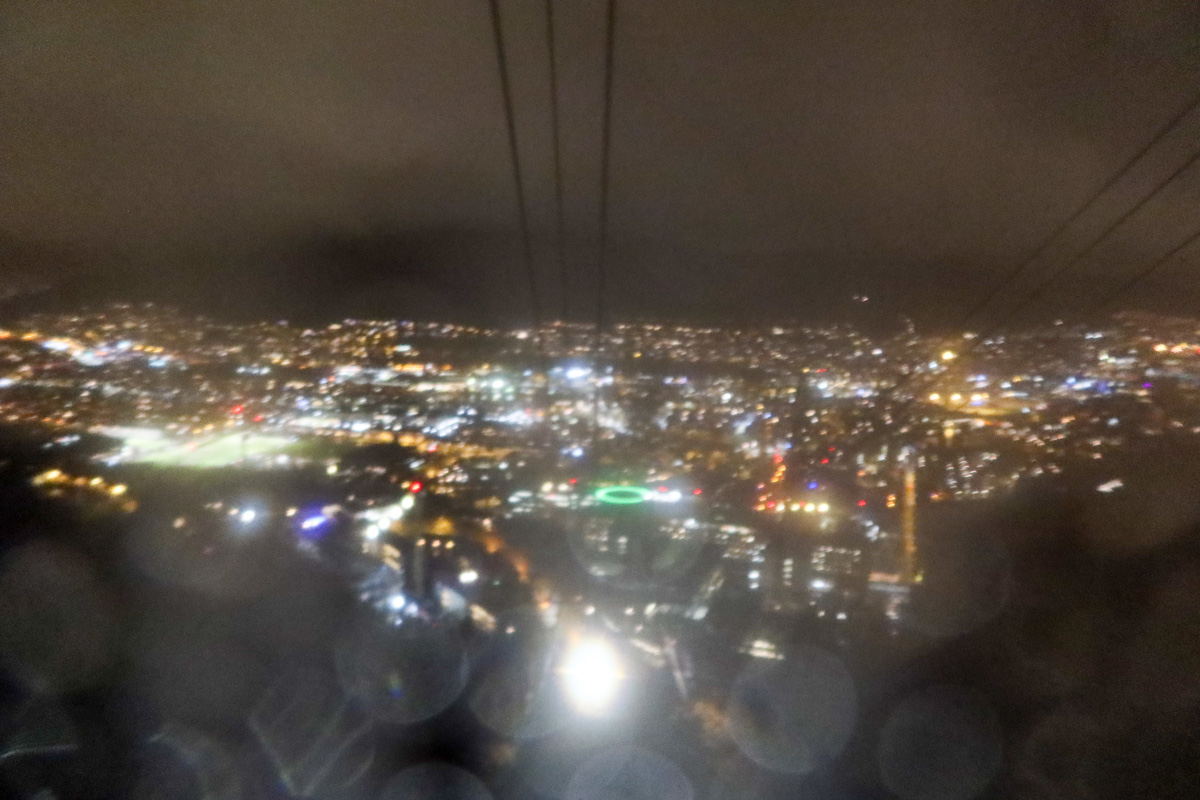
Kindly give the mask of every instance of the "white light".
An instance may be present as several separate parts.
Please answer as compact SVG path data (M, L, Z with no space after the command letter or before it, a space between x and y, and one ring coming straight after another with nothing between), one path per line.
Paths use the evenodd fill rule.
M574 708L580 713L591 716L599 716L610 710L623 675L616 653L607 642L597 639L588 639L575 644L567 654L560 672L567 698Z
M410 493L401 499L399 505L402 510L406 511L412 508L415 502L414 498Z
M388 598L388 605L394 610L399 611L403 609L407 602L405 597L400 594L395 594Z
M476 570L470 569L466 569L459 574L460 583L467 585L473 584L477 581L479 576Z
M379 538L381 531L378 525L371 524L365 527L363 531L363 536L369 540L375 540Z
M244 524L249 524L253 522L257 516L257 512L252 509L246 509L240 513L239 520Z
M828 513L830 508L829 503L819 503L816 510L820 513Z

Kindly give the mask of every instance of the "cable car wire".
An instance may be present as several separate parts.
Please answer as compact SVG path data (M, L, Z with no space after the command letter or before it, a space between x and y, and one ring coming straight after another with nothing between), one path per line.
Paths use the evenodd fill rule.
M534 329L540 331L542 316L542 306L540 302L529 221L526 207L525 190L520 162L510 83L498 0L489 0L491 23L495 41L498 71L503 103L510 158L514 181L525 271L528 284Z
M564 250L564 229L563 192L556 52L553 0L545 0L545 12L548 55L553 167L554 191L556 226L556 254L559 277L560 304L559 308L561 318L566 319L568 310L568 278Z

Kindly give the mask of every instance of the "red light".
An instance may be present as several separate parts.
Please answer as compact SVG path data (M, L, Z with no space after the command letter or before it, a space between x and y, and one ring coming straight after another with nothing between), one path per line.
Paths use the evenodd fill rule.
M663 493L667 492L667 487L661 485L657 487L657 491L661 493Z
M768 501L766 505L768 509L774 509L776 505L776 501Z
M238 415L242 414L244 409L242 405L235 405L231 410L232 414Z
M828 458L824 458L821 460L821 464L827 464L829 463L829 459Z
M421 491L423 484L419 481L413 481L410 486L410 491L413 493L418 493Z
M693 495L697 496L702 494L702 489L696 487L693 491Z
M261 414L257 414L253 419L254 422L261 422L264 420L264 416Z
M829 452L835 452L836 448L832 446L831 445L828 449Z
M864 507L867 505L867 501L865 499L861 499L857 502L858 507Z
M778 463L782 463L783 459L782 455L780 454L775 454L774 457L774 462L778 464Z
M576 478L573 478L569 479L569 484L571 484L573 485L577 483L577 479Z

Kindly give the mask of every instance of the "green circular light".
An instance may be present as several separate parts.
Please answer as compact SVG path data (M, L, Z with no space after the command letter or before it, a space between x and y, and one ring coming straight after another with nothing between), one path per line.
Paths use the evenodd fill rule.
M632 505L646 502L653 494L645 488L633 486L609 486L596 489L593 494L599 502L615 505Z

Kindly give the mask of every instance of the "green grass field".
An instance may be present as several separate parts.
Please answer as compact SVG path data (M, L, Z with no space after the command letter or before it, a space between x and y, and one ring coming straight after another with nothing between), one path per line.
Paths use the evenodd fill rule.
M295 443L292 439L282 436L255 434L230 433L206 439L195 439L183 442L166 438L140 440L134 439L126 440L126 444L136 449L134 461L170 466L212 468L228 466L245 459L251 460L288 453Z

